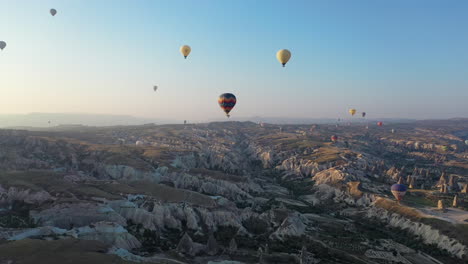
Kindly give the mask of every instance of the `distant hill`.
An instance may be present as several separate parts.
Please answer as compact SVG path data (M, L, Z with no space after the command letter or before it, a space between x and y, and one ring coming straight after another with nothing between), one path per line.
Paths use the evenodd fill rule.
M261 122L275 124L333 124L337 122L337 118L298 118L276 117L265 117L255 116L253 117L231 117L229 121L251 121L257 123ZM357 116L352 118L351 122L355 123L360 122L364 123L367 122L372 122L383 121L389 123L407 123L416 121L416 119L391 118L387 118L377 119L378 118L365 119ZM341 120L341 122L349 122L350 119L346 118ZM226 121L226 119L216 119L212 121Z
M53 127L60 125L73 126L78 126L82 125L87 126L104 126L127 125L141 125L151 123L165 124L174 123L181 123L184 121L171 120L138 118L133 116L119 115L92 114L74 113L31 113L29 114L0 115L0 127L7 128L17 128L38 127L42 127L46 128L50 126Z

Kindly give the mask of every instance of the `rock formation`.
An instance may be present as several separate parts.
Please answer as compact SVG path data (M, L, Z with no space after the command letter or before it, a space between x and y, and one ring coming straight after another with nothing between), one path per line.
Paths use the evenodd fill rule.
M436 187L440 187L446 185L447 183L447 182L446 178L445 173L442 173L440 178L436 185Z
M190 236L186 233L184 233L177 246L176 250L181 253L191 256L193 256L195 251L194 249L194 245L193 241Z
M446 209L444 204L442 200L439 200L438 203L437 209L443 211L447 210Z
M206 251L208 255L215 255L218 253L219 247L217 242L212 232L211 231L206 245Z
M229 243L228 252L230 254L234 254L237 250L237 244L235 238L232 238Z
M463 189L462 187L461 193L467 194L468 192L468 183L465 183Z
M457 192L459 191L459 187L458 185L456 176L452 175L449 178L448 185L450 189L450 192Z

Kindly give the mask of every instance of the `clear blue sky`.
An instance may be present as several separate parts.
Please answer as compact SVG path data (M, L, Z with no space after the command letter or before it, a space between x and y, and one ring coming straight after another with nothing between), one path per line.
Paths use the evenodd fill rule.
M55 0L0 0L0 40L6 41L8 46L0 55L0 113L71 112L125 114L144 117L204 120L224 116L217 104L217 95L226 92L233 92L239 100L231 116L245 117L252 116L310 117L345 117L349 106L367 112L369 117L443 118L468 117L468 1L396 0L392 1L374 0L272 1L244 0L164 0ZM283 48L291 49L292 57L285 69L275 59L276 51ZM184 60L178 49L183 44L189 44L193 49L188 59ZM59 10L55 18L49 15L50 7ZM155 93L151 90L154 83L161 88Z

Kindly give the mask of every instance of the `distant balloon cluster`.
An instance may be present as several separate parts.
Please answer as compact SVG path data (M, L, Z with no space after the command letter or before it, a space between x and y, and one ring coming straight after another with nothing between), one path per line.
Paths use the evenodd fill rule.
M357 112L357 110L353 108L352 108L348 110L348 113L352 116L354 116ZM382 121L378 121L380 122L377 122L377 126L381 127L383 126L383 122ZM367 112L362 112L361 114L362 118L365 118L367 114L365 113ZM396 130L392 129L392 133L396 132L394 131ZM368 128L368 126L365 127ZM340 120L339 118L338 121Z

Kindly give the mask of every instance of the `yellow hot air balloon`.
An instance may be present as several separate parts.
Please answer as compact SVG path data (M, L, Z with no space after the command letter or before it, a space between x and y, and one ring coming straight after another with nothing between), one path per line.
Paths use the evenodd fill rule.
M277 52L276 56L279 62L285 67L286 63L290 60L291 56L291 52L290 51L286 49L282 49Z
M356 109L349 109L349 113L353 116L355 115L356 111Z
M186 59L188 55L189 55L191 51L191 47L187 45L184 45L180 47L180 51L184 57Z

